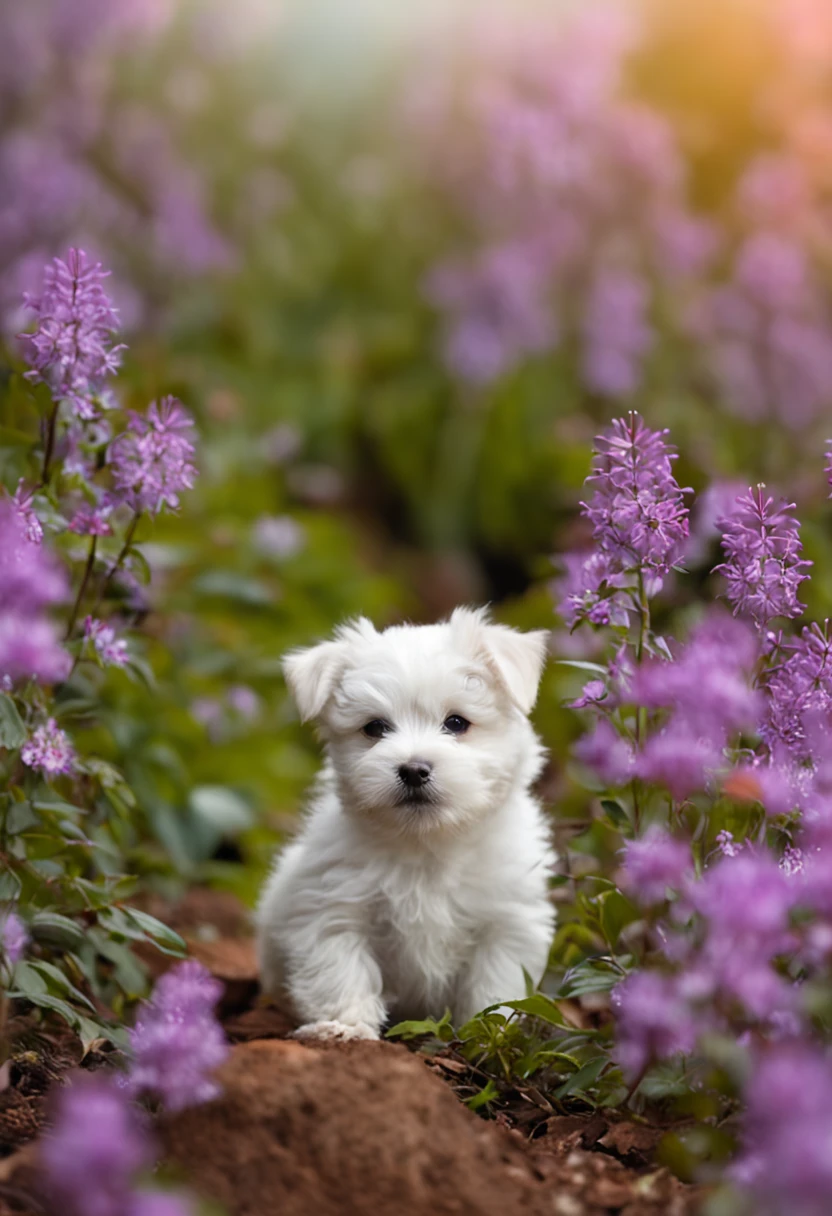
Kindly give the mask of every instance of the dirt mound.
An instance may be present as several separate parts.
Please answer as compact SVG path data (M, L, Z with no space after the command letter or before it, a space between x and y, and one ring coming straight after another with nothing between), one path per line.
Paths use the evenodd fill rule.
M168 1160L184 1171L201 1194L223 1204L232 1216L365 1216L452 1216L554 1215L557 1211L518 1140L467 1111L417 1057L395 1045L359 1043L310 1048L293 1042L270 1040L237 1045L221 1073L225 1093L219 1100L163 1121L160 1130Z

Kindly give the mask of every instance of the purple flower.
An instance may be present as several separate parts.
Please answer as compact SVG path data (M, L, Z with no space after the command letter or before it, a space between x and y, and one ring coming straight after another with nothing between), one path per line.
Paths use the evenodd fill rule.
M65 732L58 727L53 717L45 725L38 726L21 750L21 758L28 767L40 769L44 773L50 775L65 774L73 771L75 764L75 753L71 741Z
M118 497L137 512L146 510L155 515L166 505L175 510L179 504L179 493L193 486L197 470L191 462L195 450L190 436L194 425L192 418L176 399L170 396L157 403L152 403L144 417L132 412L129 426L110 446L108 456Z
M729 796L740 801L756 801L763 805L769 815L786 815L797 806L798 796L794 783L789 774L773 763L756 762L737 766L727 777L723 785L723 791Z
M57 398L70 400L76 415L82 418L92 418L96 412L92 397L101 387L106 376L117 369L124 346L112 346L112 336L118 326L117 314L102 284L107 275L99 263L90 263L83 250L70 249L66 261L56 258L45 270L43 290L39 300L27 295L26 304L38 315L37 330L27 337L31 370L26 376L34 381L46 381Z
M588 503L582 503L583 513L592 521L596 544L620 572L646 570L661 579L680 558L688 537L688 512L683 502L683 495L673 475L672 466L675 455L665 441L666 432L650 431L634 411L625 418L614 420L610 432L596 439L594 468L586 483L596 492Z
M255 691L247 685L231 685L227 695L228 704L243 718L250 721L256 718L260 710L261 704L260 699Z
M108 517L111 511L111 507L102 505L92 506L86 502L82 502L68 525L69 531L81 535L103 536L112 535L112 528L108 521Z
M697 790L704 789L710 774L720 765L721 752L710 739L695 734L683 719L675 719L666 728L651 736L636 757L635 774L645 781L666 786L675 800L684 800Z
M55 625L45 617L32 616L25 612L8 609L0 612L0 675L9 683L23 682L32 679L48 684L58 682L66 678L71 667L71 659L62 646Z
M625 1074L631 1080L636 1079L650 1063L692 1051L696 1038L696 1026L687 1001L682 994L676 978L641 970L632 974L612 991L612 1002L617 1024L617 1040L615 1055Z
M50 683L65 677L70 667L69 657L59 644L56 630L43 613L45 606L64 599L68 589L64 572L44 545L29 538L31 529L13 501L6 497L0 499L0 677L12 683L33 678Z
M607 687L603 680L591 680L585 685L579 698L569 704L569 708L580 709L597 705L607 697Z
M33 544L40 544L43 539L43 528L31 505L31 501L34 494L33 490L26 491L24 480L20 479L12 500L14 503L24 528L26 540Z
M12 499L0 497L0 610L11 609L23 612L35 612L47 605L63 600L68 592L65 574L51 554L42 544L33 541L28 537L29 527Z
M263 554L281 559L293 557L303 549L305 542L304 529L289 514L280 516L261 516L253 527L253 539L255 547Z
M750 684L750 676L759 650L753 630L744 623L733 620L724 612L711 612L693 632L687 645L676 650L673 661L651 660L644 663L632 675L630 695L636 703L650 709L669 708L674 711L673 723L684 725L690 733L724 747L728 736L744 729L754 729L763 711L764 699Z
M744 1149L734 1168L735 1178L752 1192L755 1212L762 1216L824 1216L832 1207L832 1154L828 1151L832 1136L832 1064L828 1055L804 1042L778 1044L757 1055L745 1095Z
M632 747L615 731L613 726L605 719L600 719L593 732L582 739L575 745L574 752L577 759L582 763L595 770L604 782L611 786L622 785L634 775Z
M829 621L821 625L815 622L803 630L800 636L781 643L779 647L782 658L766 672L764 685L767 696L767 708L760 732L771 750L783 745L797 760L805 762L812 758L808 739L814 720L826 716L832 709L832 640L829 635ZM825 747L817 749L817 758L825 755Z
M800 615L804 607L797 598L799 584L809 576L803 572L812 564L800 558L801 546L798 521L790 514L795 505L783 501L776 507L773 497L764 495L765 486L759 485L739 498L732 514L720 521L723 532L722 544L727 560L715 569L723 574L728 584L726 595L734 607L734 612L749 614L760 628L775 616L795 617Z
M106 665L125 666L129 660L129 654L126 640L117 638L113 627L100 620L87 616L85 620L85 629L84 638L86 642L90 643L101 660Z
M14 910L8 909L0 920L0 946L8 964L13 966L22 956L28 944L29 936L25 926Z
M639 902L647 904L658 903L666 898L667 887L679 891L693 868L689 843L675 838L661 828L651 827L642 839L626 842L624 850L624 861L620 874L620 886Z
M151 1164L151 1152L147 1137L125 1093L114 1085L96 1078L83 1078L58 1091L52 1128L42 1138L40 1154L48 1189L60 1211L70 1216L123 1216L131 1196L131 1182L134 1175Z
M586 554L567 554L562 558L566 571L565 577L553 581L552 592L559 601L558 610L566 625L572 629L583 621L596 625L627 625L629 618L630 597L620 589L626 580L615 568L607 555L599 551Z
M136 1192L131 1198L124 1212L124 1216L195 1216L196 1210L190 1198L180 1193L157 1191L142 1190Z
M590 291L583 320L584 353L583 360L584 379L590 390L609 397L618 398L631 396L639 387L643 362L654 341L654 334L647 320L650 298L649 286L643 279L625 270L603 270L597 274Z
M796 942L789 926L791 909L798 903L799 890L781 869L774 855L744 849L732 857L724 857L706 871L699 882L688 887L688 897L693 908L702 918L706 932L699 958L700 967L718 991L738 1001L755 1017L764 1019L791 1009L794 1004L794 991L776 973L771 965L776 956L792 948Z
M168 1109L176 1110L212 1099L220 1090L211 1075L227 1056L228 1048L222 1030L212 1011L221 993L221 986L195 961L187 961L174 968L160 979L151 999L143 1008L130 1035L134 1063L131 1071L130 1084L132 1092L150 1091L160 1097Z

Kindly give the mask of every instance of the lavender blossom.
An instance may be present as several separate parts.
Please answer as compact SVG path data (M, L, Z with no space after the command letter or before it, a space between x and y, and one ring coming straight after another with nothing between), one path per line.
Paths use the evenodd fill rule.
M131 1185L134 1174L151 1164L150 1148L147 1137L125 1093L114 1085L96 1078L85 1078L59 1090L51 1130L43 1136L40 1153L48 1189L54 1201L67 1216L124 1216L132 1196Z
M118 639L113 627L100 620L87 616L85 620L84 640L91 645L95 652L104 664L122 667L128 663L130 657L127 646L127 642L123 639Z
M784 873L773 855L746 849L731 857L724 857L706 871L700 881L688 889L689 902L703 920L706 932L699 956L699 969L714 991L740 1002L753 1018L764 1019L792 1010L795 1003L794 991L774 970L772 964L777 956L794 947L795 939L790 928L790 912L798 902L800 892Z
M575 745L574 754L579 761L597 772L603 781L610 786L621 786L634 775L633 750L606 719L601 719L591 734L586 736Z
M291 558L303 549L305 542L305 534L301 525L289 515L269 516L264 515L257 520L252 531L252 535L255 547L265 555L281 559Z
M43 540L43 528L31 504L34 491L27 490L23 479L21 479L13 496L13 501L24 529L26 540L33 544L40 544Z
M643 570L660 579L681 557L689 535L688 512L683 500L684 491L680 489L671 469L675 455L665 440L666 431L650 431L634 411L625 418L614 420L610 432L596 439L594 468L586 483L596 492L588 503L582 503L583 512L592 523L597 546L621 572Z
M103 503L93 506L84 501L77 509L68 526L69 531L79 535L104 536L111 535L113 530L108 520L112 507Z
M8 683L33 679L49 683L65 678L70 666L70 658L60 645L56 630L45 614L45 607L66 597L68 590L65 574L45 546L30 538L31 527L10 498L0 498L0 676Z
M692 1051L696 1039L697 1027L687 1002L681 992L676 978L643 971L633 973L613 990L612 1002L617 1024L617 1040L615 1055L627 1078L635 1081L652 1062Z
M781 658L765 674L767 708L761 731L764 739L772 752L782 745L795 760L806 763L813 759L808 737L813 717L827 715L832 709L832 640L827 622L821 626L815 622L805 628L799 637L782 642L778 648ZM825 748L819 748L816 755L822 756Z
M559 603L558 611L570 629L586 620L592 624L624 626L628 623L629 596L621 590L626 579L615 568L607 555L598 551L587 554L568 554L562 559L566 570L565 578L554 580L552 590Z
M683 723L691 735L710 740L719 747L724 746L730 736L745 729L754 729L764 710L764 698L751 685L751 675L760 650L751 626L728 617L727 613L713 611L694 630L687 645L676 649L673 661L648 660L635 671L631 680L630 695L635 703L650 709L672 708L674 723Z
M636 756L634 773L646 782L666 786L675 800L682 801L698 790L704 789L710 776L721 764L721 752L711 739L693 733L689 724L682 718L674 720L664 729L650 736Z
M110 444L108 456L118 497L136 512L147 511L155 515L166 505L175 510L179 505L179 493L193 487L196 471L191 459L195 451L190 435L194 425L192 418L176 399L170 396L157 403L152 403L145 416L131 414L129 427Z
M800 558L799 522L789 513L795 506L784 501L777 507L772 497L764 495L765 486L760 485L739 498L732 514L719 522L723 532L722 544L727 560L714 570L723 574L728 584L726 595L734 607L734 612L748 614L760 628L776 616L795 617L800 615L804 607L797 598L799 585L809 576L803 572L812 564Z
M221 986L195 961L186 961L170 971L159 980L151 1000L144 1006L130 1035L134 1063L130 1081L132 1092L150 1091L160 1097L170 1111L213 1099L220 1089L210 1076L226 1057L228 1049L220 1026L213 1014L213 1008L221 993Z
M0 948L8 964L14 966L22 956L29 942L29 936L25 926L16 912L8 908L0 921Z
M639 387L644 359L653 344L655 336L647 320L650 298L649 287L645 280L627 271L619 270L614 271L602 270L596 277L586 302L583 329L584 348L583 365L584 380L592 391L613 398L624 398L632 395Z
M752 1193L755 1213L763 1216L826 1216L832 1206L832 1156L828 1150L832 1134L832 1062L827 1054L800 1041L775 1046L757 1055L745 1095L744 1149L732 1172L737 1181Z
M117 369L124 346L112 346L112 336L118 326L118 315L102 284L107 275L99 263L91 263L82 250L70 249L66 261L57 258L46 268L42 295L38 298L27 295L26 303L38 316L37 328L34 334L26 336L32 370L26 374L29 379L47 382L56 398L69 401L77 417L92 418L97 413L93 398L102 386L105 378Z
M49 776L71 773L75 766L75 752L68 735L56 725L55 718L50 718L45 725L38 726L21 750L21 758L27 766L38 769Z
M160 1191L141 1190L135 1193L131 1198L124 1212L124 1216L196 1216L196 1209L189 1197L180 1193Z
M665 900L668 887L679 892L692 869L692 859L689 845L684 841L675 838L662 829L651 827L642 839L629 841L625 844L623 864L620 875L620 884L624 890L640 903L651 904Z

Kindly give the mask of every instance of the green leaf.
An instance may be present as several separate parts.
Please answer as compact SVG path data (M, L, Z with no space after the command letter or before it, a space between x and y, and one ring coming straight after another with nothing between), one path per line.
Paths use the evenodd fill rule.
M447 1042L453 1038L453 1031L450 1010L447 1009L439 1021L431 1019L405 1021L398 1023L386 1031L385 1037L392 1038L401 1038L407 1040L430 1035Z
M611 799L601 799L601 805L611 823L618 829L629 824L629 817L626 810L618 801Z
M33 809L33 805L28 801L15 801L10 804L6 813L4 828L7 835L17 835L32 827L40 825L40 819Z
M609 673L607 668L603 666L589 661L566 659L558 659L553 662L558 665L602 675L606 677Z
M64 973L56 965L43 961L33 961L28 965L44 979L49 989L54 989L94 1011L94 1007L90 1000L74 986Z
M499 1098L500 1094L498 1088L493 1080L489 1080L485 1086L481 1091L465 1101L465 1105L472 1111L478 1110Z
M27 731L13 700L4 693L0 693L0 747L14 749L21 748L27 737Z
M137 926L141 935L150 939L162 952L179 957L185 956L187 952L187 945L181 936L157 919L147 913L131 907L122 909L124 915Z
M36 913L30 923L30 930L33 938L37 941L53 945L65 950L76 950L84 943L85 933L77 923L69 918L57 913L44 911Z
M191 792L189 801L194 813L215 831L221 835L243 831L252 826L254 819L250 806L240 795L230 788L218 785L201 785L194 788Z
M596 1081L599 1075L608 1063L607 1056L600 1056L585 1064L554 1092L555 1098L559 1100L574 1093L583 1092Z
M504 1002L504 1005L518 1012L541 1019L551 1025L562 1027L566 1024L563 1017L554 1001L542 994L538 993L521 1000Z

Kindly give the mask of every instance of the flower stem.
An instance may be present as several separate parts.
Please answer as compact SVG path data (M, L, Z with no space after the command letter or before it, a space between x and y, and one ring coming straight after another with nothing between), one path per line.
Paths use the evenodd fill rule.
M40 481L41 486L46 485L48 479L54 448L55 437L59 407L60 402L56 401L53 406L52 412L49 419L44 453L44 457Z
M120 567L131 545L138 523L140 515L137 511L128 527L122 547L116 559L103 580L91 613L96 613L106 593L110 583Z
M68 641L73 633L81 604L93 570L96 552L97 536L92 534L89 552L83 575L72 610L65 637Z

